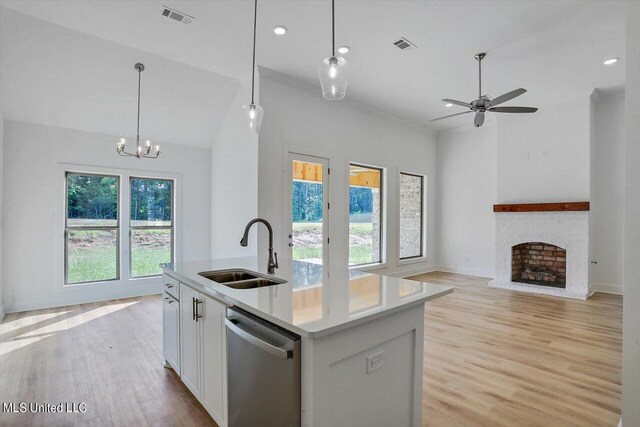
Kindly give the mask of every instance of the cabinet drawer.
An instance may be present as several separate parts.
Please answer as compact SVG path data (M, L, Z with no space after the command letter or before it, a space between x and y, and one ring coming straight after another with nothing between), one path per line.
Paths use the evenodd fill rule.
M163 286L164 292L165 292L169 294L178 300L179 300L179 282L173 278L165 274L164 276L163 274Z

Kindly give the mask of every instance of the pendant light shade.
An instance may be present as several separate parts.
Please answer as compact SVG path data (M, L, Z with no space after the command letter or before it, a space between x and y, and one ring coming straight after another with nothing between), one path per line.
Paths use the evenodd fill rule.
M259 133L260 127L262 122L263 114L263 108L255 103L251 103L251 104L243 106L243 110L245 115L246 116L244 120L246 124L246 130L252 132Z
M334 0L332 0L332 55L322 60L318 65L318 76L320 80L323 95L324 99L335 100L343 99L346 95L346 91L348 79L348 62L342 57L337 57L335 53L335 7Z
M243 106L245 129L250 132L259 133L263 116L263 108L254 102L255 82L255 69L256 47L257 8L257 0L254 0L253 44L252 69L251 94L251 104Z
M348 64L344 58L342 57L331 56L324 59L318 64L318 77L319 77L322 89L323 97L330 100L339 100L345 97L348 79Z

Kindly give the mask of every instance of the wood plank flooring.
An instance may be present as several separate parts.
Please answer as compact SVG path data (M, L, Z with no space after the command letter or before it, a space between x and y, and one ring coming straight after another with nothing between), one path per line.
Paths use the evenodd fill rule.
M455 288L453 293L426 304L425 337L423 417L426 426L616 426L620 416L621 392L622 296L597 293L586 302L510 291L486 287L488 279L438 272L413 277L413 279L451 285Z
M587 302L547 297L489 288L486 279L443 273L428 273L414 278L454 286L454 293L427 304L425 319L425 362L423 409L425 426L616 426L620 411L622 297L598 293ZM0 402L86 402L88 411L83 414L17 414L0 412L0 425L21 426L81 426L215 426L214 422L172 371L161 366L162 342L161 317L162 304L159 295L6 315L0 327Z

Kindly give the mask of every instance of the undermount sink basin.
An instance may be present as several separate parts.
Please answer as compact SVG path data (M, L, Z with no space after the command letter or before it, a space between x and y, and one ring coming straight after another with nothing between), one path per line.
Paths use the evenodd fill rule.
M229 269L227 270L220 270L203 272L197 273L201 276L215 282L234 289L251 289L275 285L285 283L286 281L246 270L242 269Z

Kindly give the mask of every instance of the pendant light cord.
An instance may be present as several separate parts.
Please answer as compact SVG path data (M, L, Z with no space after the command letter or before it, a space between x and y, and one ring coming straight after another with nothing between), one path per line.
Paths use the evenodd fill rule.
M257 16L257 0L254 0L254 15L253 38L253 52L252 73L251 104L254 104L254 97L255 77L255 69L256 47L256 38Z
M334 0L332 0L332 56L335 57L335 5Z

